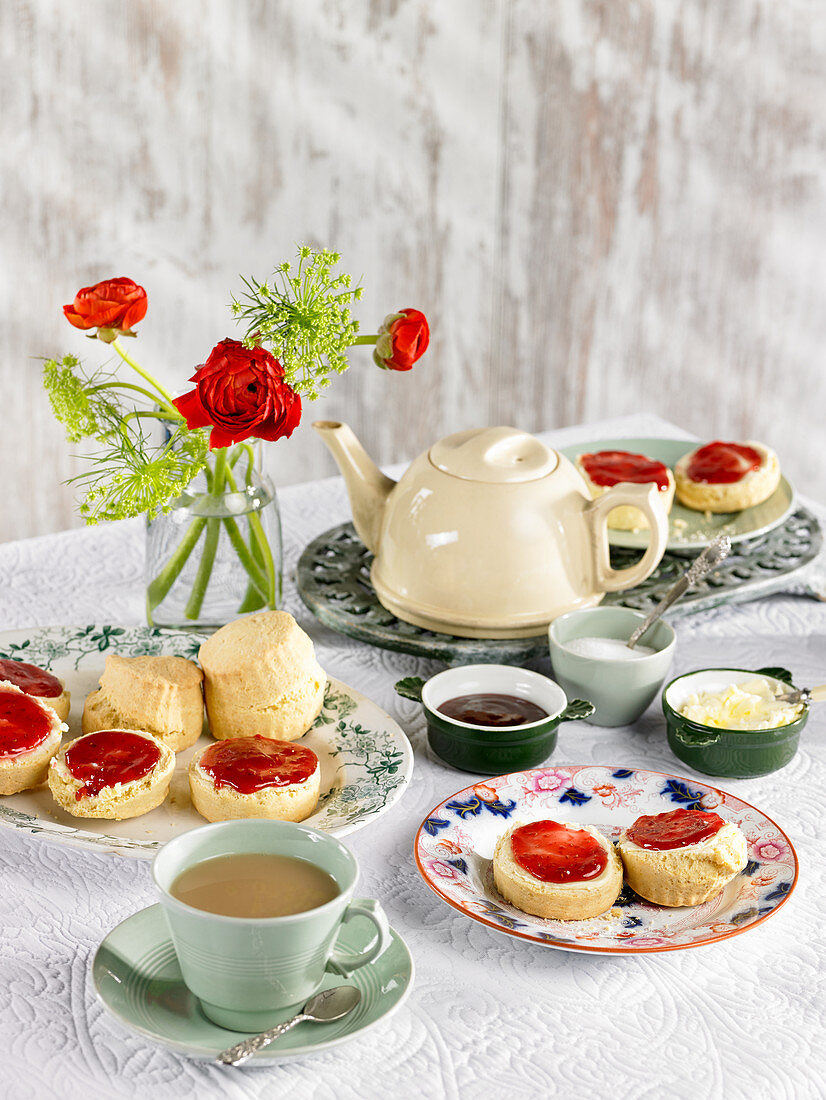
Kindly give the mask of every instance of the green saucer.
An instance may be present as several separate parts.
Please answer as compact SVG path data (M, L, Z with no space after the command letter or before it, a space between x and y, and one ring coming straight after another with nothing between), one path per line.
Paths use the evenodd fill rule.
M123 921L106 936L92 961L92 976L97 994L108 1011L127 1027L153 1042L190 1057L207 1061L242 1039L241 1033L220 1028L205 1017L196 998L185 986L160 905L152 905ZM414 969L411 955L398 933L391 929L392 943L376 961L357 970L346 981L358 987L363 997L355 1010L341 1020L326 1024L301 1023L253 1056L246 1065L259 1066L285 1061L329 1049L358 1036L400 1007L411 989ZM340 947L355 954L364 949L374 931L363 919L342 926L338 942ZM321 990L343 983L339 975L326 975ZM281 1021L275 1016L273 1026Z

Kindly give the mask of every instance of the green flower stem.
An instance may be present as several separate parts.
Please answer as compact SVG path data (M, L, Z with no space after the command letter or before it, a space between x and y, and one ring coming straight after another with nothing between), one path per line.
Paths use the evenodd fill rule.
M266 598L254 584L250 581L243 599L238 609L239 614L245 614L249 612L255 611L267 606Z
M167 412L176 415L178 411L174 408L172 395L138 364L131 358L116 338L111 344L114 350L119 354L123 361L133 368L142 378L160 394Z
M241 563L248 574L252 583L266 599L268 590L268 580L256 563L242 535L234 518L228 517L223 520L231 543Z
M276 598L280 601L281 596L280 587L276 594L276 572L271 550L268 540L259 516L254 511L248 514L248 520L252 537L253 551L263 564L266 572L267 581L265 590L267 595L267 602L270 607L276 607ZM231 472L227 471L227 481L233 491L237 491L236 483ZM255 460L252 448L248 448L251 462Z
M221 530L221 520L211 516L206 522L206 532L204 546L192 590L185 608L185 614L188 619L195 620L199 617L213 568Z
M151 612L164 600L194 549L207 523L205 518L198 517L192 521L179 546L147 588L147 601L148 619L151 623L152 619Z
M361 335L356 337L352 342L351 346L366 345L372 345L376 344L379 338L379 334L374 334L370 335Z

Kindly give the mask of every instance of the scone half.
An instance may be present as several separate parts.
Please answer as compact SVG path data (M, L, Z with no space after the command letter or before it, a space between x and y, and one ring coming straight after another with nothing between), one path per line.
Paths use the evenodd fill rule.
M675 465L676 495L679 502L690 509L715 513L726 513L740 511L761 503L774 493L780 482L781 473L779 461L775 452L764 444L754 441L748 441L743 444L734 444L753 449L760 457L760 465L755 469L751 469L735 482L722 482L695 480L689 473L693 461L700 451L715 444L706 444L683 456ZM716 441L719 445L730 446Z
M254 738L223 739L195 754L189 766L189 783L192 802L196 810L210 822L247 818L264 818L296 822L304 820L314 811L319 798L321 777L320 763L316 754L306 747L259 736ZM231 771L228 782L226 768L240 760L243 768L245 758L258 754L260 748L255 742L266 741L264 748L272 762L270 781L264 775L257 790L237 789L251 784L242 782L233 786ZM296 761L304 762L293 782L279 767L279 758L291 764Z
M622 889L622 864L613 844L595 828L586 825L563 823L566 828L585 831L591 835L605 851L607 858L606 866L599 875L590 880L560 883L547 882L532 875L516 862L511 843L512 834L525 823L515 823L497 842L493 859L494 882L499 893L514 906L524 912L549 919L568 920L582 920L602 914L614 904Z
M24 692L54 710L61 722L65 722L68 718L71 704L70 693L66 690L64 682L49 671L28 663L4 658L0 660L0 681L5 681L16 685Z
M647 456L618 451L603 451L577 455L576 465L584 480L592 499L596 499L610 488L625 481L645 484L665 480L665 485L657 484L659 496L668 514L671 510L675 494L675 479L671 470L664 464ZM630 505L620 505L610 511L607 520L608 527L619 530L640 531L649 529L648 520L641 510ZM636 472L624 477L612 472L611 456L616 456L618 462L623 459L638 466L643 472L649 466L653 474L650 480ZM592 479L591 472L596 476L594 464L601 461L607 474L604 485Z
M27 693L11 681L0 681L0 795L9 795L38 786L45 781L50 761L58 751L63 734L68 728L60 719L54 710L40 699Z
M54 798L65 811L77 817L121 820L145 814L160 805L166 797L175 765L175 752L144 730L113 729L85 734L64 746L49 764L48 784ZM80 752L86 759L95 752L97 762L83 772L74 762ZM133 778L116 779L117 774L128 775L123 769L124 756L129 753L133 755L127 766L140 773ZM93 788L86 775L87 771L108 781L101 785L96 781ZM82 746L78 754L72 754L72 748ZM114 760L116 764L109 768L106 762ZM142 747L140 740L148 743Z
M668 907L693 906L701 904L712 898L745 867L748 858L747 843L742 831L734 823L727 823L713 835L699 842L678 848L655 850L640 847L624 833L618 844L627 882L635 892L646 900Z

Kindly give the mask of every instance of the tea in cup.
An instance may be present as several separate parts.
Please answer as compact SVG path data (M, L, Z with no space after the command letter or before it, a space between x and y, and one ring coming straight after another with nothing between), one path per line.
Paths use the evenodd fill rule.
M153 874L186 986L199 998L205 1015L221 1026L250 1033L264 1030L289 1010L300 1008L319 987L327 970L345 976L376 959L391 942L388 922L377 900L353 898L359 868L353 854L332 836L299 824L261 819L246 819L208 825L183 834L164 845L153 862ZM337 949L336 940L341 924L361 915L372 922L377 934L366 949L355 956Z

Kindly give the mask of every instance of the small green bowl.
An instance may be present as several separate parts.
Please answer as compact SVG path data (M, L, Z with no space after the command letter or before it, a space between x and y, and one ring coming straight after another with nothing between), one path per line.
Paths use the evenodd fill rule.
M752 778L775 772L789 763L797 751L800 734L808 719L808 705L794 722L770 729L750 731L723 729L704 725L686 718L678 712L687 695L697 691L721 690L730 685L761 677L785 691L792 687L791 674L779 667L754 670L710 668L698 670L673 679L662 692L662 706L666 721L669 746L677 757L697 771L707 775L734 778Z
M440 672L426 681L414 676L398 682L395 687L399 694L422 702L427 720L429 743L434 753L444 762L458 769L476 774L497 775L536 767L548 759L557 744L557 728L562 721L586 718L593 712L593 705L580 699L569 703L563 690L553 681L539 673L514 666L482 664L457 667ZM512 695L529 700L547 711L548 716L535 722L512 727L491 727L465 723L444 714L437 708L449 700L470 693L496 693Z

